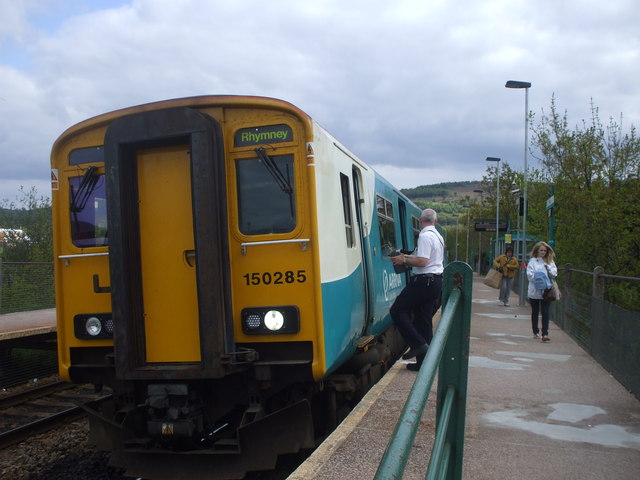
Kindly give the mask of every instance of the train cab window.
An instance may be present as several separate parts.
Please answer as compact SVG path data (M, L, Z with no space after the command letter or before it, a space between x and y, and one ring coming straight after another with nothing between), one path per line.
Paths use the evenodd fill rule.
M376 196L377 214L379 223L380 241L383 254L388 254L397 249L396 244L395 223L393 206L391 202L379 195Z
M70 192L71 237L74 245L81 248L107 246L107 216L105 182L104 174L95 173L96 167L89 167L84 176L69 178Z
M352 208L350 196L349 181L348 177L341 173L340 178L342 198L343 209L346 237L347 247L350 248L354 246L354 238L352 214Z
M287 233L293 231L296 225L296 217L295 190L293 164L293 155L268 155L262 147L255 150L258 157L254 158L236 160L236 172L238 199L239 230L246 235L253 235Z

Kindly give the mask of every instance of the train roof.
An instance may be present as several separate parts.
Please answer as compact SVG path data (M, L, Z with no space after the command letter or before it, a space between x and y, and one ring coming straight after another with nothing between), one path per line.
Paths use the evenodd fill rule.
M246 107L281 110L293 114L309 125L313 122L311 117L298 107L286 101L269 97L238 95L205 95L164 100L147 103L115 110L95 116L80 122L66 129L55 141L51 151L55 151L59 143L69 136L107 124L122 116L137 113L171 108L186 107L202 108L213 107Z

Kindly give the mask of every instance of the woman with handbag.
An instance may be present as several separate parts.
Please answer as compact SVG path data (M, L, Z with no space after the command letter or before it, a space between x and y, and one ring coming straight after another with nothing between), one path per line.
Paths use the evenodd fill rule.
M542 320L542 342L547 342L551 340L548 335L549 321L549 302L543 301L544 290L552 285L552 279L556 277L558 273L556 264L554 262L555 254L552 248L546 242L539 242L533 247L527 267L528 289L528 297L532 309L531 320L534 340L540 338L540 331L538 327L538 316L541 312Z
M514 278L519 267L519 264L517 259L513 257L513 248L510 246L505 249L505 254L499 256L493 261L493 265L503 276L499 294L499 304L508 307L510 294Z

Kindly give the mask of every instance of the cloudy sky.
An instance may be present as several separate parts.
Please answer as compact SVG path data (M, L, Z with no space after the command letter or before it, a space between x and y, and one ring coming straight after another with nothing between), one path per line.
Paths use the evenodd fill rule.
M530 81L529 109L538 115L549 108L552 94L561 110L567 109L572 126L589 117L592 99L604 121L623 114L623 126L640 125L640 4L635 0L509 0L266 0L0 0L0 199L14 197L21 185L49 195L49 154L52 143L68 127L84 119L122 107L170 98L210 94L246 94L283 98L305 111L367 163L401 188L450 181L479 180L487 169L486 156L500 157L514 169L523 171L525 90L505 89L506 80Z

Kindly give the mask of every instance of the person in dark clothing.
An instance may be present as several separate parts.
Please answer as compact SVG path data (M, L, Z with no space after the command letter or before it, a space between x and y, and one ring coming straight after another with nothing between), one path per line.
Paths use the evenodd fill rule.
M424 209L421 215L420 222L423 227L419 235L417 247L413 255L400 254L396 256L390 257L394 265L408 265L412 267L412 274L408 283L395 300L390 311L394 324L409 346L409 351L403 355L403 359L417 358L417 362L406 365L409 370L419 370L433 336L432 318L435 313L442 290L442 278L444 258L444 241L435 227L437 223L437 213L432 209Z

